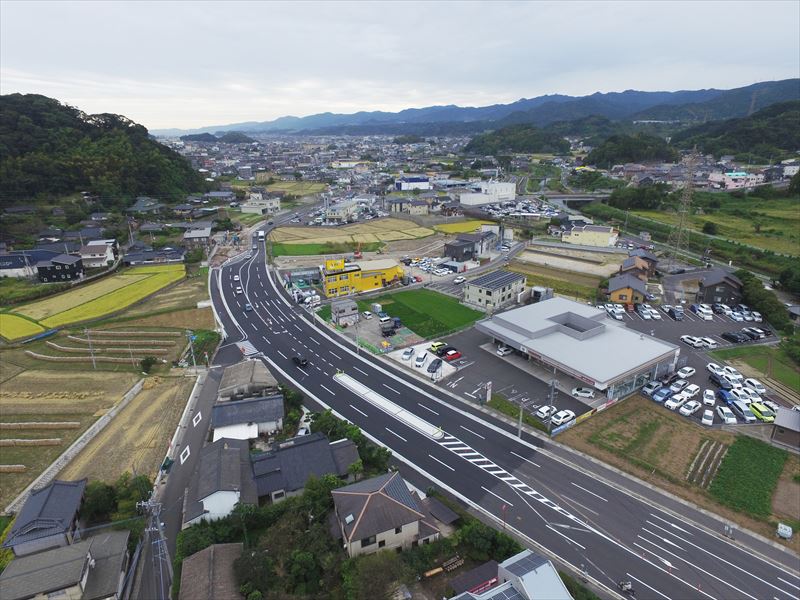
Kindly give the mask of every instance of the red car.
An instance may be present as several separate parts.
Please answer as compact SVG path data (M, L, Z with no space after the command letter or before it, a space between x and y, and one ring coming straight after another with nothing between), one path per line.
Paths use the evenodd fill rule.
M450 350L443 356L444 360L450 362L454 360L458 359L462 357L462 354L457 350Z
M422 282L423 280L424 279L420 276L415 276L415 281L418 282Z

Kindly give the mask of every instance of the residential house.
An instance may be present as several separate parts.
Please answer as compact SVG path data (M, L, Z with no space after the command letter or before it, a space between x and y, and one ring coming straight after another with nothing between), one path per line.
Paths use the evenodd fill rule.
M183 529L204 520L217 520L230 514L236 504L246 504L257 505L258 499L250 461L249 444L248 440L238 440L222 438L198 450L200 454L197 470L185 492L183 508Z
M699 282L699 288L696 296L697 302L710 304L719 303L731 305L737 304L741 301L742 293L742 282L734 275L720 268L715 268L706 272Z
M228 401L215 404L212 409L213 442L223 438L242 440L255 439L262 435L268 435L283 429L284 407L284 399L282 394L275 394L270 396L233 401Z
M129 556L127 547L130 532L126 530L108 530L74 544L20 557L11 561L0 576L0 599L5 600L39 600L61 598L72 600L118 600L122 598L125 585L130 582L128 575Z
M645 302L646 290L646 284L640 279L630 274L624 274L613 277L609 281L608 292L610 301L616 303L631 305Z
M134 204L126 210L126 212L136 214L156 214L161 212L166 206L158 201L158 200L144 196L136 197L136 200Z
M204 194L203 199L207 201L220 201L227 202L234 201L236 198L234 191L212 191Z
M340 536L350 557L392 549L407 549L439 539L440 531L426 516L398 472L392 472L336 489L332 491L338 535Z
M425 176L404 176L395 180L395 190L398 191L425 190L431 190L431 184L429 178Z
M146 249L129 251L123 256L123 265L130 266L156 264L172 264L184 262L185 252L181 249L166 248L158 250L147 248Z
M475 245L473 241L456 239L445 243L444 247L443 256L448 257L457 262L464 262L472 259L475 257L474 252Z
M99 268L108 266L114 262L114 256L113 247L105 244L94 244L82 246L78 252L85 268Z
M389 201L389 211L392 213L399 213L406 212L408 207L411 202L411 198L391 198Z
M320 432L292 438L280 443L269 451L252 455L251 459L257 492L259 498L267 498L274 503L287 497L301 494L309 478L331 474L347 480L351 478L349 468L360 459L357 448L352 440L344 439L331 442Z
M207 248L211 239L211 226L198 229L191 229L186 231L183 236L184 245L188 248Z
M562 242L572 244L603 247L613 247L617 243L618 237L618 233L613 227L596 225L587 225L583 226L576 226L562 234Z
M46 283L51 282L62 282L80 279L84 276L84 267L81 257L67 254L60 254L49 259L43 260L37 263L36 267L39 280Z
M218 390L218 402L234 400L240 400L245 398L269 396L277 393L279 389L277 381L261 360L243 360L238 363L225 367L223 373Z
M457 592L467 586L472 586L450 600L573 600L572 596L562 580L555 566L546 558L526 549L498 564L492 561L461 575L452 582L454 588ZM493 575L491 565L496 569Z
M408 206L408 213L411 215L427 215L429 212L429 206L427 202L423 200L412 200Z
M447 217L454 216L458 216L462 214L461 211L460 203L453 201L442 202L440 208L440 214Z
M43 488L33 490L20 510L2 546L11 549L16 556L22 556L56 547L66 546L72 543L74 539L87 480L82 479L75 481L67 481L55 480Z
M639 248L629 252L629 257L635 257L644 261L647 265L646 273L648 278L653 278L657 276L658 258L651 252L643 248ZM649 239L649 234L646 232L641 232L640 235L643 239Z
M172 212L179 216L186 216L190 215L195 208L194 204L186 203L181 203L183 204L178 204L172 207Z
M5 253L0 253L0 278L5 277L12 277L17 278L26 277L31 278L36 276L36 272L35 265L39 262L48 260L58 255L60 253L50 251L33 249L35 250L16 251Z
M472 243L472 253L473 257L484 255L496 244L497 238L497 234L492 231L480 231L482 232L468 233L462 233L458 234L456 239L459 241L466 241Z
M502 270L497 270L478 277L465 283L464 288L464 302L492 312L515 302L518 295L525 290L526 277L518 273Z
M781 444L790 448L795 449L800 448L800 411L782 407L778 409L773 425L773 429L771 435L771 440L775 443Z
M648 263L640 257L630 256L623 261L619 268L619 274L630 274L640 279L646 283L648 279Z
M98 222L104 222L110 218L110 213L104 212L93 212L90 216L90 220Z
M244 600L234 572L234 563L241 556L243 549L243 543L234 543L214 544L187 557L183 560L181 568L181 582L178 600Z
M256 199L251 197L249 201L241 205L240 209L242 213L263 215L268 214L273 214L280 211L281 202L279 197L265 197Z
M347 299L343 299L332 302L331 307L331 314L333 322L337 325L342 326L348 326L356 323L359 319L359 314L358 307L355 301Z

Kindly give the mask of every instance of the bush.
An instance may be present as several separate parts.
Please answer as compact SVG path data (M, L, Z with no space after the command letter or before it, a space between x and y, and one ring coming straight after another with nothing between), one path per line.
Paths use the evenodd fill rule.
M717 224L713 222L707 221L703 225L702 232L709 235L716 235L718 231Z
M792 330L792 325L786 307L780 302L774 292L766 289L758 278L748 271L740 270L734 273L742 282L742 297L744 302L753 309L761 313L763 318L778 330Z
M154 356L146 356L140 361L140 365L142 372L146 373L150 373L152 367L156 364L157 360Z
M472 520L463 526L458 532L458 538L467 555L474 560L483 561L492 559L500 562L519 552L523 549L515 540L506 534L490 527L477 520Z

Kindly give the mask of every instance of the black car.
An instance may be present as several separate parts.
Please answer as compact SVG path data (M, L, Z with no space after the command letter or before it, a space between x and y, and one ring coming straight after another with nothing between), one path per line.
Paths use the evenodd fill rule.
M440 358L436 358L429 364L427 368L427 372L432 374L437 372L440 368L442 364L442 359Z
M737 332L724 332L720 337L725 340L734 343L740 343L750 341L749 337L741 333Z
M715 373L711 373L709 376L709 380L711 381L721 388L721 389L728 390L732 389L732 385L726 380L721 377Z
M304 367L308 365L308 361L304 356L300 355L295 355L292 360L299 367Z
M724 307L720 304L713 304L712 309L713 313L718 314L723 314L726 312L725 311Z
M436 355L440 357L444 356L446 353L452 350L456 350L457 349L451 346L443 346L436 351Z

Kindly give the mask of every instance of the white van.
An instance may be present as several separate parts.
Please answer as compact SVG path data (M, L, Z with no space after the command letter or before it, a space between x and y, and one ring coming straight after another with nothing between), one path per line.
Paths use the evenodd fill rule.
M745 423L752 423L756 422L756 417L750 410L747 404L741 400L737 400L731 403L730 407L734 413L745 421Z
M713 320L713 312L710 308L706 308L701 305L697 309L696 313L701 319L706 320Z

